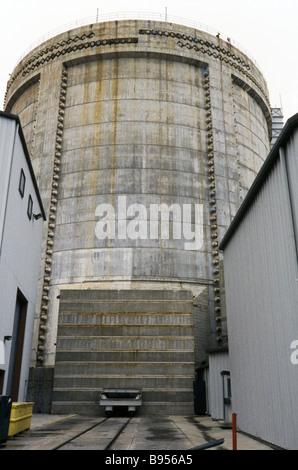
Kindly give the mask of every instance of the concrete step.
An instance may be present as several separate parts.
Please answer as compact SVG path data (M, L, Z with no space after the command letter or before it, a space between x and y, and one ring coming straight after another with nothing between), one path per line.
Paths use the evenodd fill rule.
M194 414L193 400L189 402L151 402L149 403L143 402L142 406L138 408L137 415L169 415L176 416L174 415L189 416ZM105 416L104 408L94 403L81 401L83 402L66 402L52 401L52 414L72 414L96 416Z
M192 301L184 302L186 301L156 301L150 302L146 300L141 301L129 301L125 302L121 301L93 301L80 300L76 301L64 301L61 305L60 310L61 314L72 313L94 313L98 312L103 313L112 313L116 314L127 313L129 314L134 313L150 313L154 314L165 313L186 313L190 314L192 311L193 305Z
M185 313L138 313L104 313L100 312L84 313L73 313L75 312L63 313L60 312L59 317L59 326L68 325L102 325L106 326L119 325L142 325L146 326L151 325L182 326L193 325L193 314Z
M68 376L55 373L54 389L67 389L70 391L74 389L96 389L100 390L103 388L132 388L153 389L157 390L162 389L171 389L173 390L185 388L191 388L194 378L194 374L192 373L188 375L184 374L183 375L147 374L134 374L129 376L124 373L120 374L103 374L91 375L86 374L85 376L79 375L72 375Z
M101 390L95 389L88 389L84 388L71 390L65 389L54 389L53 394L53 412L57 413L63 409L73 413L88 413L90 412L103 413L104 408L99 406L100 394ZM155 413L154 410L159 409L163 415L165 411L165 404L172 403L170 408L175 413L181 408L181 404L192 404L193 400L193 393L192 389L172 389L168 390L142 390L142 410L138 409L138 413L146 410ZM161 404L163 404L163 408L161 408Z
M142 350L125 350L121 351L117 350L76 350L71 348L67 350L63 350L60 348L56 354L56 363L71 361L81 361L85 362L102 361L131 362L193 362L193 350L170 351L168 350Z
M88 337L93 336L122 336L126 337L135 336L181 336L191 336L193 331L193 325L181 326L155 325L99 325L97 326L85 324L81 325L60 325L58 328L58 336L69 336L73 337L78 336L84 336Z
M158 350L178 350L193 349L194 341L193 336L150 336L131 336L127 337L123 336L114 336L110 337L100 336L64 336L59 334L57 342L57 351L65 349L75 349L114 350L122 351L125 350L149 350L153 351Z
M164 402L173 401L171 402L191 401L193 396L193 390L189 389L185 390L177 389L169 390L143 390L142 395L143 401L148 402L156 402L160 401ZM101 390L97 389L88 389L85 388L81 389L75 389L71 390L65 389L53 389L53 401L65 402L70 401L82 401L89 402L98 403L99 401Z
M185 374L186 375L194 373L194 363L192 362L181 363L167 362L154 362L150 363L146 362L115 362L111 361L103 362L69 362L62 362L56 363L55 370L56 374L67 376L78 375L82 376L86 375L111 374L120 374L118 375L126 374L130 376L141 374L150 374L181 375Z
M102 301L106 300L115 301L135 301L139 302L143 301L150 302L162 300L167 301L192 301L193 297L192 292L187 290L134 290L130 289L124 290L120 290L108 289L104 290L88 289L71 289L63 290L60 291L60 303L68 301L73 302L78 302L82 300L87 301Z

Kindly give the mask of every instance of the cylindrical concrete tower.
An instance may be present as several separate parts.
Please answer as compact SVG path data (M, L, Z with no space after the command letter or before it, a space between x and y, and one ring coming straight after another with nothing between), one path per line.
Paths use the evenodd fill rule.
M150 412L192 413L192 384L195 369L206 356L206 347L223 345L225 338L222 289L218 244L235 214L269 151L271 128L271 115L266 83L260 71L247 56L228 42L196 29L162 21L124 20L92 24L63 33L43 43L30 52L16 67L9 80L5 100L6 110L20 116L47 214L41 265L40 301L37 307L32 366L32 385L54 370L52 411L97 411L98 392L104 388L139 388L143 390L143 410Z

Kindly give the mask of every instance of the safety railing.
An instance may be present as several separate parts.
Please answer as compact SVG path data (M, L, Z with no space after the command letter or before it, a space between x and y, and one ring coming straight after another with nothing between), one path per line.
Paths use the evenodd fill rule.
M231 38L225 33L210 27L207 25L185 18L178 16L168 15L166 9L164 13L140 12L115 12L103 15L99 13L99 9L96 15L94 16L83 18L60 26L43 35L26 49L18 60L16 65L31 51L44 42L60 34L70 30L90 24L121 20L143 20L160 21L178 24L200 30L213 35L220 34L221 38L229 42L247 56L256 66L260 71L260 68L256 61L238 42Z

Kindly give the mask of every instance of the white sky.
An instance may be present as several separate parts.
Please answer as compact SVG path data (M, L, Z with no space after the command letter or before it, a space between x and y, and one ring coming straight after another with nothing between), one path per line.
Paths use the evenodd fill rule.
M167 7L167 15L183 17L207 26L221 33L223 40L228 36L239 43L258 63L268 84L271 106L280 107L282 103L285 120L298 112L298 0L228 0L104 0L48 0L3 0L0 9L0 109L2 109L4 95L9 75L25 50L44 35L59 27L83 18L96 16L98 8L99 15L117 12L132 11L159 13L163 16Z

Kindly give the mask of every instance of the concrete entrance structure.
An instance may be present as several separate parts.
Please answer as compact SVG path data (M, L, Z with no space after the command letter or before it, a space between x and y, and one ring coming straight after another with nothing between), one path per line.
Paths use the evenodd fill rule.
M101 388L116 389L142 388L142 404L137 413L154 414L158 412L169 414L179 412L185 414L192 412L193 406L194 350L193 321L193 297L191 291L135 290L61 290L55 370L54 390L52 407L54 412L83 412L87 414L104 414L104 408L99 406Z
M225 345L227 339L222 280L218 245L269 151L271 134L271 114L266 83L260 71L247 56L229 42L190 27L160 21L124 20L90 24L61 34L41 44L24 57L12 73L5 98L6 110L20 115L47 213L48 224L44 232L41 271L33 348L31 389L37 392L49 380L48 393L50 406L54 368L57 387L72 395L66 379L62 382L60 371L67 355L78 365L72 374L81 382L79 369L99 378L95 387L106 388L111 375L124 377L127 385L132 374L141 377L133 386L142 389L146 398L154 387L145 377L153 375L179 375L186 385L166 383L166 395L143 400L145 408L160 412L193 412L190 391L196 368L206 359L205 349ZM100 291L110 291L109 303L122 301L121 307L106 315ZM127 349L125 358L116 350L114 335L132 345L131 336L142 338ZM94 293L99 304L90 316L82 307L82 300ZM172 210L163 214L164 219L149 217L151 205L161 207L161 203ZM78 300L71 312L64 312L68 292ZM170 220L168 236L161 229L161 223ZM79 401L83 403L86 389L82 384ZM54 402L64 401L54 389ZM68 327L68 345L64 351L65 331ZM107 322L104 328L96 323L104 318ZM97 351L85 355L89 345ZM187 219L184 210L189 207L191 218ZM155 343L158 336L160 344L157 354ZM187 338L187 347L177 347ZM84 325L84 342L79 340ZM127 325L131 320L136 332ZM105 369L99 363L110 362ZM96 405L92 397L88 407ZM64 322L75 322L72 328ZM161 305L159 295L165 295Z

